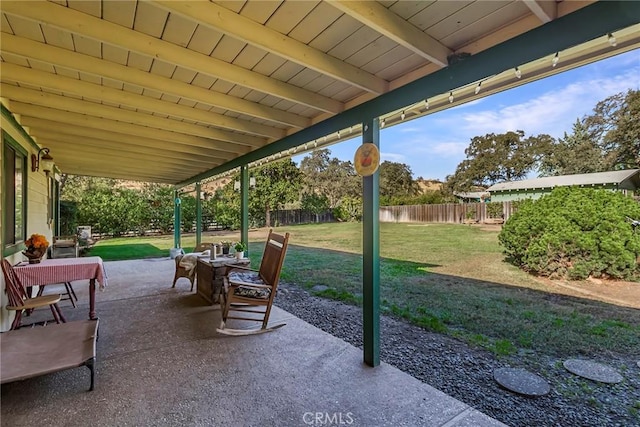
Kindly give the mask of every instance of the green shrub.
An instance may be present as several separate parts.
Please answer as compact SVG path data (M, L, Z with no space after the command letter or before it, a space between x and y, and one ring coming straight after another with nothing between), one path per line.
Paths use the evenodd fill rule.
M536 201L527 200L520 204L517 211L504 225L499 237L509 260L521 268L534 274L553 278L584 279L590 276L623 279L632 279L640 277L640 268L637 261L640 254L640 232L634 231L626 217L640 218L640 204L618 192L590 189L562 187Z

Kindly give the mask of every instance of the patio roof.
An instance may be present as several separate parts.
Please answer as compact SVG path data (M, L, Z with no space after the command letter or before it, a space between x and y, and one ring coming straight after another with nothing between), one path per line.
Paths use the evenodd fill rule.
M1 101L40 146L49 147L60 172L186 185L236 167L291 155L360 135L362 123L380 117L389 126L622 52L640 47L640 5L636 2L546 1L473 1L445 2L363 1L228 1L206 2L144 1L75 1L44 2L5 1L1 2ZM556 53L560 62L551 66Z
M495 184L487 189L488 192L540 189L552 188L560 186L595 186L615 184L618 185L628 180L630 185L638 186L637 183L640 183L640 169L627 169L629 170L610 171L593 173L565 175L506 182Z

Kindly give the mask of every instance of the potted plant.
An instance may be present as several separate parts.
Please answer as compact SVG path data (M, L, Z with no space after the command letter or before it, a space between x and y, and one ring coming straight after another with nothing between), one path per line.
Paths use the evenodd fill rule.
M224 255L228 255L229 253L230 248L232 244L232 242L228 241L221 241L222 253Z
M244 257L244 252L247 248L245 244L242 242L236 242L234 245L235 252L236 254L236 258L240 259Z

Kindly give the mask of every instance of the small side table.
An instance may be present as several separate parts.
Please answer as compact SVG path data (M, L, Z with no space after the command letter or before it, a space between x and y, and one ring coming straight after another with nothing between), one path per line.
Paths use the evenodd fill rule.
M199 258L197 265L197 273L196 278L197 294L211 305L219 303L220 294L223 284L223 278L228 265L241 266L250 266L250 258L244 258L238 259L233 256L228 256L222 255L214 260L207 258Z

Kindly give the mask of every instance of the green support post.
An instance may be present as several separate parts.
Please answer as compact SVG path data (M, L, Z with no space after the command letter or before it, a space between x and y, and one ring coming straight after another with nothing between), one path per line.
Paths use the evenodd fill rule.
M202 213L201 190L201 183L197 181L195 185L196 195L196 246L200 245L201 241L202 241L201 237L202 229Z
M249 256L248 243L248 227L249 229L248 211L249 197L248 199L249 191L249 178L248 165L243 165L240 170L241 192L241 240L247 248L245 255L247 257Z
M178 249L181 248L181 201L179 197L179 193L176 189L174 192L174 248Z
M369 176L363 177L363 334L364 362L368 365L374 367L380 364L380 275L379 252L379 170ZM363 143L372 143L379 148L379 122L377 118L367 123L363 123Z

